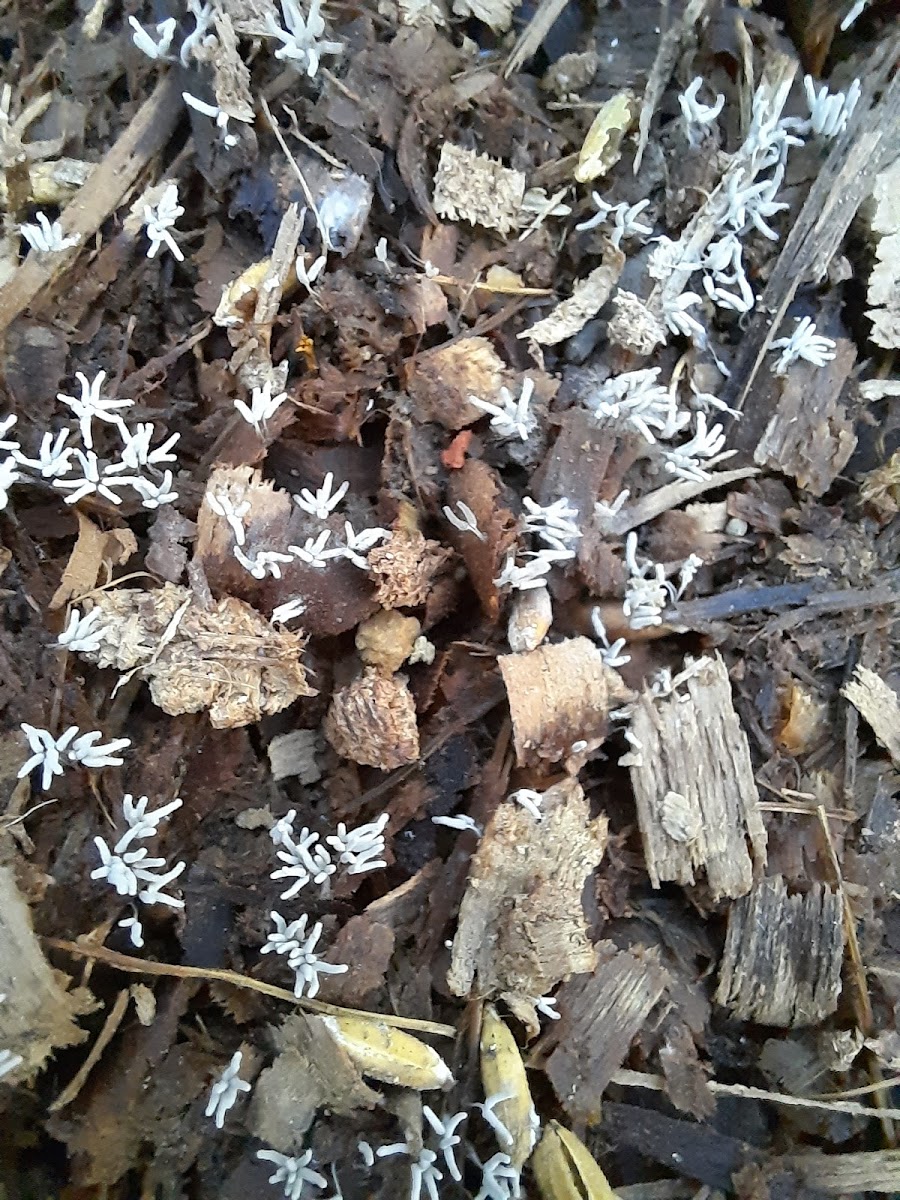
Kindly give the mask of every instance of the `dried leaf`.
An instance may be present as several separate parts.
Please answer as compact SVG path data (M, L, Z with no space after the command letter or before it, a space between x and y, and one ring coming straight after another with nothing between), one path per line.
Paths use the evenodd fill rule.
M137 549L137 541L132 531L126 527L102 531L84 514L76 510L79 528L77 539L59 585L50 602L50 610L60 609L73 598L79 598L93 590L104 571L111 575L111 567L124 565Z
M486 155L444 143L435 177L433 202L436 213L452 220L461 220L506 234L517 228L526 184L524 173L505 167Z
M479 1056L482 1084L486 1098L504 1094L506 1098L495 1103L494 1112L513 1139L504 1146L514 1167L521 1170L535 1145L538 1124L522 1056L511 1031L501 1019L493 1005L488 1004L484 1007L480 1039Z
M453 1078L449 1068L437 1052L425 1043L403 1031L368 1018L330 1016L317 1019L326 1027L338 1046L342 1048L363 1075L396 1086L422 1091L452 1086Z
M581 147L574 177L579 183L585 183L606 174L619 159L623 140L634 121L637 114L637 105L634 97L628 90L615 95L605 102L598 111Z
M619 249L610 245L604 253L603 262L584 279L575 281L571 296L557 305L548 316L529 328L520 332L517 336L544 345L554 345L580 331L606 304L618 279L625 262L625 254Z
M414 702L404 678L400 676L383 677L375 668L367 668L361 676L335 694L324 723L324 734L338 753L354 762L389 770L417 761L419 755L419 740Z
M533 1002L573 973L592 971L596 961L582 906L583 883L603 857L608 837L605 816L590 820L588 803L579 784L570 778L543 792L541 822L516 803L504 803L496 810L472 859L465 896L462 901L447 981L453 995L468 996L476 985L479 995L500 995L533 1035L540 1030Z
M263 715L279 712L301 696L312 695L300 657L304 644L303 635L273 629L252 607L232 597L225 597L208 610L199 608L189 590L169 583L159 590L121 589L99 595L94 603L104 613L100 625L102 640L99 650L85 656L102 666L124 671L134 670L149 683L153 701L171 716L209 709L214 728L230 728L258 722Z
M532 1166L543 1200L616 1200L616 1196L601 1169L582 1142L572 1132L552 1120L546 1127L532 1160Z

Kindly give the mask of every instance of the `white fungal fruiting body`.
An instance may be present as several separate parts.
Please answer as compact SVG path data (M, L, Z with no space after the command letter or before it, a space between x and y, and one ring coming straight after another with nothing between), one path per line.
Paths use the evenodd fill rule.
M43 212L38 212L35 216L36 224L24 223L19 228L19 232L33 250L48 254L60 252L75 246L80 242L80 235L76 234L66 237L63 232L60 222L56 221L51 223Z
M703 128L712 124L724 109L725 97L718 93L712 106L706 105L698 100L699 91L703 83L703 78L698 76L678 98L685 127L686 136L691 147L695 148L699 146L701 139L700 135Z
M226 1114L235 1104L239 1095L251 1090L250 1084L240 1079L238 1074L242 1063L242 1053L239 1049L232 1057L229 1064L212 1086L205 1113L206 1117L213 1117L217 1129L223 1129Z
M134 16L128 16L128 22L132 29L132 41L137 48L151 60L164 60L168 55L177 25L176 19L171 17L155 25L157 36L156 41Z
M185 210L178 202L178 189L176 183L170 182L166 187L156 206L144 205L144 224L150 244L146 255L148 259L154 259L162 246L166 247L177 261L184 262L184 255L175 241L171 232L178 217L184 214Z
M312 1157L312 1151L308 1150L299 1156L290 1156L271 1150L259 1150L256 1158L275 1164L276 1168L274 1174L269 1177L269 1182L282 1184L285 1197L289 1200L300 1200L307 1183L321 1189L327 1187L327 1178L309 1167Z
M804 317L798 321L794 331L790 336L774 340L769 349L782 351L774 368L775 374L784 375L793 362L802 359L820 368L835 358L836 341L816 333L815 323L808 317Z
M452 816L437 816L431 818L432 823L466 832L474 832L478 837L482 836L482 830L470 815L464 814Z
M491 416L490 425L503 438L519 437L523 441L527 441L536 426L536 417L528 410L534 389L534 381L528 377L523 380L519 397L515 400L507 388L501 387L499 391L500 404L496 405L472 395L468 397L470 403L483 412Z
M348 491L350 486L348 481L343 482L338 488L334 490L334 476L332 472L327 472L320 488L313 493L308 488L301 489L300 495L293 495L294 501L300 509L320 520L326 520L337 507Z
M624 373L609 379L588 398L588 404L599 421L622 421L631 426L651 444L656 444L657 436L670 440L690 422L690 414L679 412L674 392L658 383L661 368L651 368Z
M134 402L130 399L113 399L101 395L101 390L106 379L106 371L100 371L90 382L82 372L77 372L75 376L81 387L81 395L77 398L58 392L57 399L70 408L77 419L83 443L87 450L93 450L93 438L92 423L94 419L116 425L120 430L125 426L118 410L132 406Z
M317 74L321 57L325 55L340 55L344 48L342 43L324 39L325 23L321 15L321 0L311 0L308 15L304 15L296 0L280 0L285 28L279 27L273 18L270 25L270 34L282 43L275 53L276 58L293 64L311 79Z
M384 830L389 820L388 813L383 813L375 821L358 827L349 831L343 822L339 823L337 833L326 837L326 841L333 849L338 856L338 862L346 866L351 875L385 867L387 863L379 857L385 850Z
M583 534L575 520L579 512L570 505L568 499L563 497L547 505L540 505L532 497L524 496L522 501L526 514L522 519L522 532L533 533L553 550L566 552L569 557L574 557L575 552L570 543L580 538Z
M189 92L183 90L182 98L189 107L214 120L216 127L220 131L224 148L232 148L238 143L238 136L228 133L228 123L232 116L219 107L203 101Z
M485 540L485 535L478 527L475 515L469 506L461 501L457 501L458 514L454 513L452 508L448 505L444 505L442 511L448 522L455 528L461 532L472 534L481 541Z
M66 629L57 637L57 645L70 651L84 653L93 653L100 649L104 631L96 626L102 615L102 609L96 608L82 617L79 609L73 608L70 612Z
M508 799L518 804L533 816L536 821L543 821L543 813L541 809L543 794L533 789L521 788L509 794Z
M503 1152L498 1152L482 1165L482 1183L480 1191L476 1195L475 1200L516 1200L521 1194L521 1172L512 1165L509 1155Z
M94 769L122 764L123 759L116 754L131 745L130 738L117 739L105 744L97 744L104 734L97 731L79 735L78 726L71 726L57 740L46 730L23 723L21 728L28 741L32 756L23 764L18 773L18 778L23 778L38 766L42 771L41 786L46 791L54 775L61 775L66 767L77 764Z
M825 139L832 139L844 132L861 96L861 85L859 79L854 79L846 93L840 92L830 93L827 86L823 84L820 90L816 91L815 82L810 75L805 75L803 83L810 112L809 127L813 135Z
M274 952L287 955L287 964L295 973L294 994L299 998L305 994L312 998L318 993L320 985L319 976L345 973L349 969L347 965L325 963L314 952L322 931L322 922L316 922L307 936L306 929L308 918L307 913L289 924L277 912L273 911L269 914L276 928L275 932L268 935L266 944L262 948L262 953Z
M650 204L649 198L631 205L624 202L611 206L596 192L592 192L592 200L597 211L594 217L575 226L577 231L589 231L612 220L613 228L610 238L612 245L619 248L623 239L646 239L652 235L652 227L641 223L637 218Z

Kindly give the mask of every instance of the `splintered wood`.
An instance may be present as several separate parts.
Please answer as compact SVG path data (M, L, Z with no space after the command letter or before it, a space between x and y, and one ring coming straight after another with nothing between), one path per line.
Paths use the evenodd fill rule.
M498 661L508 695L517 759L520 766L554 763L566 758L587 754L602 745L608 734L608 712L630 696L619 675L604 663L602 653L595 644L585 637L576 637L563 642L541 647L529 653L501 656Z
M749 895L736 902L731 909L716 1001L740 1019L783 1027L816 1025L836 1010L841 990L841 970L844 944L841 894L822 884L815 884L804 894L789 895L783 877L762 879Z
M686 668L672 693L659 698L646 686L635 706L630 729L641 748L631 757L631 773L648 872L654 888L666 881L692 885L702 871L714 899L744 896L753 884L754 869L766 865L766 839L747 740L733 705L727 670L720 656L686 660Z
M538 1047L539 1054L550 1048L545 1070L562 1104L573 1121L593 1125L599 1121L603 1094L615 1071L624 1063L633 1041L665 990L669 977L654 948L647 951L617 951L608 941L598 948L606 956L594 973L574 977L560 989L557 997L561 1019L548 1028Z
M572 974L592 971L597 953L590 941L582 901L583 884L602 859L607 844L607 822L604 816L590 820L588 803L578 783L569 778L544 792L540 823L524 808L510 801L500 805L487 827L472 862L452 950L448 981L452 994L467 997L476 986L479 996L501 996L533 1035L540 1031L534 1001Z
M841 690L844 697L851 702L871 727L881 745L887 750L895 764L900 766L900 701L891 687L872 671L858 665L853 679Z
M880 346L889 349L900 348L900 158L875 178L871 231L877 237L876 260L869 281L867 297L870 308L866 315L872 322L871 340Z

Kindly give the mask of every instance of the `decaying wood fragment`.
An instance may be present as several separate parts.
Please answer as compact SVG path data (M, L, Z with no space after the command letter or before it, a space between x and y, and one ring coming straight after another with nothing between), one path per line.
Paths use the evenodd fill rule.
M98 665L137 673L149 683L152 701L171 716L208 709L214 728L231 728L258 722L262 716L279 712L300 697L314 694L300 660L305 641L303 635L275 629L244 601L228 596L206 609L198 606L191 590L170 583L155 591L122 588L96 595L93 605L101 610L99 650L84 654Z
M380 1102L380 1096L365 1084L359 1071L345 1051L328 1032L319 1018L298 1013L287 1017L275 1033L277 1052L272 1064L261 1073L254 1087L248 1121L249 1131L267 1145L279 1151L289 1153L303 1138L321 1108L344 1116L360 1109L370 1109Z
M464 17L472 16L483 22L496 32L504 32L510 27L513 11L517 7L516 0L454 0L453 11L457 16Z
M484 417L484 412L468 401L471 395L490 403L497 403L500 389L504 381L504 365L488 339L476 336L463 338L417 355L409 364L407 385L418 419L437 421L448 429L456 430L475 423Z
M419 755L419 740L414 701L403 676L385 676L374 668L367 668L360 676L335 694L324 724L325 735L338 753L354 762L389 770L417 761Z
M405 617L398 611L390 609L379 611L358 626L355 639L356 647L361 659L366 666L376 667L387 674L397 671L410 655L421 630L420 622L415 617Z
M426 539L418 529L404 527L401 523L392 532L386 541L369 552L367 561L371 576L376 585L375 598L385 609L417 607L425 604L436 577L453 553L438 542Z
M665 990L669 977L655 949L642 953L632 950L618 951L608 942L597 947L602 960L594 972L576 976L563 985L557 995L561 1019L547 1028L538 1048L539 1054L549 1052L545 1065L546 1072L564 1108L573 1121L594 1124L599 1120L602 1096L614 1073L626 1060L632 1043Z
M887 749L896 766L900 766L900 702L894 690L874 672L862 666L857 666L853 679L842 688L842 695L851 702L871 727L881 745Z
M795 1170L807 1187L819 1193L838 1196L864 1195L869 1192L896 1194L900 1191L900 1149L883 1150L830 1154L814 1153L791 1155L786 1162Z
M840 994L844 940L841 894L822 884L813 884L806 893L790 895L782 876L760 879L749 895L735 902L730 911L716 1001L740 1019L783 1027L817 1025L836 1010Z
M322 776L316 757L318 742L316 731L309 729L298 729L276 736L269 744L267 749L273 780L278 781L287 778L298 778L301 784L307 786L318 781Z
M589 938L582 900L585 879L600 863L607 843L607 818L590 819L589 805L579 784L568 778L543 793L541 822L515 802L502 803L494 814L473 857L452 950L448 984L454 995L500 996L534 1036L540 1029L534 1002L572 974L592 971L597 957Z
M497 621L500 609L500 599L495 580L499 575L508 552L515 545L518 535L518 521L505 503L503 484L497 471L483 460L469 458L460 469L453 472L449 481L448 498L452 509L462 502L471 510L483 538L449 528L448 535L463 559L472 584L484 612L490 620Z
M624 686L618 673L605 665L601 651L589 638L578 637L541 647L530 653L501 656L498 661L509 699L517 760L520 766L560 761L570 756L589 753L603 744L607 737L609 711L626 700L631 694Z
M766 840L747 739L734 708L727 670L720 656L686 660L683 682L668 696L658 697L646 686L635 707L630 729L640 747L632 758L630 767L648 872L654 888L667 880L689 886L703 870L713 898L744 896L751 889L755 867L760 870L766 863Z
M507 167L485 155L444 142L435 177L433 202L436 213L452 220L466 220L472 224L507 234L518 226L526 182L524 174Z
M0 993L4 998L0 1003L0 1051L7 1051L10 1057L4 1077L4 1083L18 1082L34 1075L56 1049L77 1044L85 1040L87 1033L76 1025L76 1018L93 1010L97 1005L86 989L65 990L62 976L50 967L35 935L28 906L18 889L12 868L0 864Z
M754 452L754 463L794 477L805 490L818 497L825 493L848 462L857 444L854 425L840 399L843 388L856 359L856 349L848 338L838 338L834 360L820 366L801 361L793 365L781 386L776 408Z
M604 253L602 263L583 279L575 281L570 297L560 302L546 317L517 335L520 339L524 338L542 345L554 345L579 332L605 305L618 279L625 262L624 252L609 244Z
M878 238L876 246L876 261L869 279L867 298L870 307L866 314L873 326L869 336L875 344L888 349L900 348L900 157L876 177L872 195L873 208L870 225L872 233Z

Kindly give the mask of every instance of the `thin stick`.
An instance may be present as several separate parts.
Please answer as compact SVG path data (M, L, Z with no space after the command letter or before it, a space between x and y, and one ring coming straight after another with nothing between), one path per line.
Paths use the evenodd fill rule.
M442 1037L456 1037L456 1027L434 1022L388 1014L381 1014L334 1005L312 999L296 997L292 992L226 969L181 966L140 959L125 955L102 946L94 946L53 938L43 938L45 944L52 948L102 962L116 969L130 973L223 982L244 989L257 991L311 1012L340 1017L357 1017L403 1029L409 1029Z

